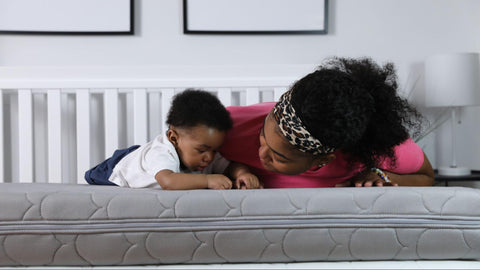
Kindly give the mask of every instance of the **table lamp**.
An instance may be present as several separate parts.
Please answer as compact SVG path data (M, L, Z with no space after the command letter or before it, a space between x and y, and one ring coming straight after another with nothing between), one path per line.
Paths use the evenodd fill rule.
M456 110L460 107L477 105L480 104L480 76L479 53L453 53L447 54L435 55L427 58L425 65L426 103L426 107L450 107L451 112L452 130L452 162L450 166L446 167L441 167L437 170L439 175L461 176L470 174L470 169L457 166L456 155Z

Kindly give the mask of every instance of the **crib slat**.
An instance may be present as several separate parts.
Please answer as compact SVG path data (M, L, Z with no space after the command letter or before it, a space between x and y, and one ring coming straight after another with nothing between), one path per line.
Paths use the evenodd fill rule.
M90 95L88 89L77 89L76 92L76 121L77 157L77 183L85 183L84 176L85 171L90 168L90 103Z
M160 134L161 134L162 125L161 114L161 105L160 92L158 91L151 92L149 91L147 99L148 99L148 115L154 117L149 117L148 120L148 140L151 140Z
M277 101L280 99L281 95L287 91L287 88L285 87L277 87L275 88L274 89L274 100Z
M134 143L139 145L143 144L147 142L147 94L146 89L133 89L133 125Z
M220 101L221 101L224 106L231 106L231 102L232 98L231 93L231 89L229 88L219 88L218 91L218 97Z
M32 93L30 89L18 89L18 119L19 123L18 127L19 133L18 132L19 138L18 140L19 144L19 182L28 183L33 182L33 132L32 97Z
M259 89L257 88L247 88L246 91L246 105L250 105L254 104L259 103Z
M4 105L3 100L3 91L4 90L0 89L0 183L5 182L4 177L5 179L4 166L4 157L5 153L4 148L4 141L3 137L4 131L3 112Z
M104 109L105 131L105 157L109 158L118 147L119 143L119 136L118 132L119 128L118 121L118 89L105 89L104 98Z
M48 182L55 183L61 183L62 181L61 142L61 94L59 89L52 89L47 92L47 103L48 131Z
M174 89L163 89L162 92L162 97L161 101L162 113L163 118L162 121L162 134L164 135L164 139L166 139L166 133L168 129L168 125L166 122L166 118L171 105L171 102L175 93Z

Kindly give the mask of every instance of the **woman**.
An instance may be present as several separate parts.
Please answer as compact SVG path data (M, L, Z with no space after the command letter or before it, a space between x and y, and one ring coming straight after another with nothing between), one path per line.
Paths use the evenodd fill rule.
M263 103L250 106L228 108L235 126L228 133L224 144L220 150L221 154L228 159L246 164L262 181L266 188L322 187L399 185L404 186L427 186L433 184L433 170L423 151L409 137L408 129L412 127L417 128L420 124L417 120L419 115L406 101L398 96L395 72L392 63L381 67L369 59L353 59L335 58L328 61L317 70L296 82L280 99L278 103Z

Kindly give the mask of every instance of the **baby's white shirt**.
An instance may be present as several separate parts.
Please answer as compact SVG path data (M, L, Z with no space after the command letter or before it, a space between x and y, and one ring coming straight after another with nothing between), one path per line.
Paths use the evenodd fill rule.
M212 174L223 173L230 163L227 159L224 158L217 152L213 160L202 172L193 172L180 169L180 159L174 147L169 140L163 141L163 136L159 135L153 140L141 146L121 159L114 168L109 180L121 187L144 188L151 188L162 189L154 177L159 171L167 169L175 173Z

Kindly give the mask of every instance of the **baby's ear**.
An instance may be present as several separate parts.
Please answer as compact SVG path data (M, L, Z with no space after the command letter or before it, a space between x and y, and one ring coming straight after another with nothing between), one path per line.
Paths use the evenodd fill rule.
M178 143L178 134L175 130L171 129L170 128L167 132L167 139L175 146L173 147L177 147Z

